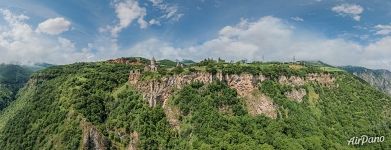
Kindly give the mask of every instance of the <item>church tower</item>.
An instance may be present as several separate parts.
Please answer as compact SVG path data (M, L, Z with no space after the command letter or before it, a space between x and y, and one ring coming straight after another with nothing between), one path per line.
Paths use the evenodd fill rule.
M150 70L153 71L157 71L157 66L155 58L153 57L150 62Z

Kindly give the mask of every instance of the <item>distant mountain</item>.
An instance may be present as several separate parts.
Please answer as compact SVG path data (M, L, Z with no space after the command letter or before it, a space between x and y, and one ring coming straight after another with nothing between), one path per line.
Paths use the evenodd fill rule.
M158 64L165 67L175 67L177 64L177 62L171 60L165 59L164 60L160 60L159 59Z
M370 85L375 86L375 87L389 95L391 95L391 72L387 70L383 69L379 69L375 70L362 67L354 66L345 66L341 68L353 74L369 83Z
M180 62L186 65L189 65L197 63L196 62L192 60L187 60L185 59Z
M27 68L33 71L36 71L44 69L50 67L55 66L55 65L47 63L36 63L32 65L23 65L23 67Z

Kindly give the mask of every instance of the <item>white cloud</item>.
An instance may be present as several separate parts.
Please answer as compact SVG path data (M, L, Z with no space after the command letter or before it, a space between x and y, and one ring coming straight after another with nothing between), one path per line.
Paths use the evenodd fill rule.
M363 54L363 58L364 56L366 60L362 61L362 65L367 66L374 68L383 69L389 69L390 71L391 61L391 50L390 52L391 46L391 37L389 36L387 36L373 43L371 43L367 46L366 46Z
M160 25L160 21L159 21L155 19L151 19L149 22L150 25Z
M301 29L297 29L287 22L278 18L270 16L263 17L258 20L251 21L243 19L235 25L226 26L221 28L216 34L215 38L191 46L181 47L176 47L172 43L156 38L151 38L135 44L129 48L119 48L116 40L109 36L104 36L100 37L81 50L77 50L76 46L72 40L54 35L49 35L35 32L30 25L26 23L27 16L14 14L8 10L1 10L0 12L6 24L0 25L0 62L13 62L16 60L23 63L36 62L44 62L60 64L70 63L80 61L86 61L103 60L118 57L137 56L165 58L172 59L190 59L199 60L210 57L216 58L220 57L224 59L231 60L249 59L250 60L262 60L263 55L267 61L291 61L294 55L297 60L321 60L334 65L360 65L371 68L383 68L390 69L391 61L391 36L385 36L379 40L365 45L360 44L340 38L329 38L320 36L316 33L312 33Z
M360 21L361 17L360 15L364 12L364 8L362 6L355 4L339 4L341 5L334 6L331 10L337 13L342 16L349 16L353 18L354 20L359 21Z
M112 36L116 37L122 30L130 25L137 19L137 22L140 26L140 28L145 28L148 26L148 22L143 18L147 15L146 9L144 7L140 7L139 4L136 0L125 0L123 1L118 1L114 4L115 10L117 17L119 20L118 24L111 28L111 32Z
M51 18L46 20L39 24L36 30L38 32L40 32L52 35L57 35L69 30L70 26L71 26L71 22L61 17L56 17L58 18Z
M0 30L0 63L21 63L26 64L36 62L44 62L60 64L69 63L86 60L84 56L91 52L80 52L76 50L73 42L65 38L60 37L54 38L48 35L35 32L29 24L24 22L29 18L24 15L18 15L14 14L9 10L0 10L0 15L4 19L5 23L1 25Z
M304 21L304 19L300 17L291 17L292 20L300 22Z
M118 22L116 25L112 26L111 25L104 27L99 28L99 32L110 32L113 39L116 40L120 32L131 25L136 21L141 29L144 29L151 25L160 25L163 20L170 20L177 21L184 15L178 11L178 6L166 3L162 0L150 0L154 8L159 11L162 15L158 17L150 19L149 21L145 19L147 15L147 9L141 6L137 0L113 0L113 4Z
M391 25L376 25L374 28L377 30L376 33L378 35L389 35L391 32Z
M250 22L243 20L235 26L227 26L221 29L217 38L208 41L199 46L194 47L193 49L201 50L205 53L207 53L206 56L221 57L228 59L244 59L261 60L263 55L270 60L289 61L294 55L296 58L322 60L336 64L349 64L348 60L337 58L340 56L349 56L356 51L359 51L359 47L342 39L328 39L311 35L301 34L297 34L294 28L280 19L274 17L268 16L262 18L258 21Z
M279 18L268 16L255 21L250 21L243 19L236 25L223 27L218 33L216 38L206 41L200 44L187 47L178 48L167 42L153 38L139 43L134 46L119 53L123 56L139 56L150 57L154 56L161 59L165 58L172 59L190 59L199 60L210 57L231 60L249 59L250 60L262 60L263 55L267 61L291 61L294 56L299 60L320 60L333 65L359 65L371 68L388 68L391 64L391 44L391 37L385 37L380 40L366 46L340 38L328 38L319 36L318 34L300 30L293 27Z
M136 44L132 47L131 48L124 51L120 51L118 55L127 56L143 56L149 58L153 56L157 56L161 58L178 58L182 57L180 53L184 52L186 52L179 48L175 48L169 43L162 41L159 40L155 38L151 38L151 39L146 40Z
M25 20L27 20L30 18L22 14L18 15L11 14L13 13L10 10L6 9L0 9L1 14L2 13L4 20L11 24L17 24Z
M164 14L160 17L167 19L177 21L184 15L183 13L179 13L178 7L179 6L166 3L162 0L150 0L153 6L156 8L160 9L163 13Z

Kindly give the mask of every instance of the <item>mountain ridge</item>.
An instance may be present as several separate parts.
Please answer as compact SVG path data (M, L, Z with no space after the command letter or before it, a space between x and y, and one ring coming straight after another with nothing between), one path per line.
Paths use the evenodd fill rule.
M382 91L388 94L389 95L391 95L391 73L389 70L383 69L369 69L364 67L354 66L343 66L341 68L351 73L369 83L370 85L375 87L381 91Z
M107 62L79 63L52 67L34 73L28 83L21 91L17 100L0 113L0 146L7 149L149 149L192 149L196 148L213 149L331 149L352 149L357 147L347 145L346 139L363 134L375 136L381 133L385 136L391 135L389 126L391 113L387 111L391 108L391 98L362 82L352 75L338 69L321 66L304 65L299 63L229 63L205 60L199 63L176 67L160 66L155 70L150 68L152 63L132 64ZM362 146L366 148L389 148L390 139L383 142ZM265 114L265 106L271 106L275 116ZM167 99L154 105L149 102L151 98L158 102L160 98ZM169 92L166 96L159 94L160 91Z

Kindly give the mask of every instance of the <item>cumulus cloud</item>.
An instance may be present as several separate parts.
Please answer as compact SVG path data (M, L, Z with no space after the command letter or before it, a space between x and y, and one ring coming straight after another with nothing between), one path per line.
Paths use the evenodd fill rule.
M40 32L52 35L57 35L69 30L70 26L71 26L71 22L61 17L56 17L58 18L51 18L46 20L39 24L36 30L38 32Z
M149 0L153 8L158 11L161 16L152 18L150 20L146 20L147 13L147 9L141 5L139 3L137 0L113 0L113 3L117 19L119 19L115 25L107 25L109 26L99 28L99 32L110 32L113 39L116 40L120 32L124 29L132 25L132 23L136 22L142 30L152 25L160 25L164 21L170 20L177 21L183 16L183 13L179 13L179 10L177 5L167 3L162 0Z
M389 35L391 32L391 25L376 25L374 28L377 30L376 33L378 35Z
M334 6L331 10L337 13L342 16L348 16L353 18L354 20L359 21L360 21L361 17L360 15L364 12L364 8L362 6L355 4L339 4L341 5Z
M264 55L268 60L290 61L294 55L297 58L315 60L322 60L336 64L347 64L352 63L345 59L339 59L339 57L343 57L350 56L361 49L356 44L340 39L330 39L303 34L298 34L296 30L290 25L275 17L267 16L256 21L250 22L246 20L243 20L235 26L227 26L221 29L217 38L208 41L199 46L194 47L193 49L201 50L209 56L217 57L221 57L229 59L244 59L261 60Z
M0 14L6 24L0 25L0 62L12 62L16 60L23 63L36 62L44 62L60 64L70 63L80 61L88 61L103 60L116 57L137 56L165 58L172 59L188 59L199 60L210 57L231 60L249 59L250 60L260 60L264 57L266 61L291 61L294 56L298 60L319 60L324 61L333 65L359 65L371 68L388 68L391 64L391 37L386 35L377 41L364 45L341 38L330 38L319 36L319 34L306 31L297 28L282 19L271 16L266 16L256 20L251 20L243 19L236 24L223 27L217 32L215 37L198 44L182 47L178 47L171 43L157 38L151 38L135 44L128 48L121 48L117 46L117 41L108 36L103 36L88 44L89 45L79 51L72 40L56 35L49 35L37 32L25 21L30 17L23 15L17 15L8 10L1 10Z
M118 24L111 28L111 32L112 36L116 37L118 34L120 32L125 28L132 24L135 20L139 24L140 28L145 28L148 26L148 22L143 18L147 15L146 8L140 6L138 2L135 0L125 0L123 1L118 1L114 4L115 10L116 15L119 20Z
M294 56L298 60L319 60L324 61L333 65L359 65L371 68L387 68L391 63L391 44L391 37L385 37L378 41L365 45L361 45L357 43L340 38L331 38L322 37L315 33L303 32L277 17L267 16L255 21L249 21L243 18L238 24L231 26L226 26L220 29L217 36L200 44L187 47L178 48L167 42L154 38L141 42L130 48L122 51L121 54L131 56L139 56L150 57L154 56L159 58L178 59L189 59L200 60L206 58L221 58L229 60L238 60L242 59L257 60L262 60L263 55L267 61L291 61Z
M30 25L25 22L28 18L27 16L14 14L9 10L1 10L0 13L5 22L4 24L0 25L0 63L20 63L25 64L37 62L45 62L58 64L71 63L76 61L80 61L85 60L85 55L91 52L80 52L76 50L73 42L65 38L60 37L54 38L48 35L36 32L33 29Z

